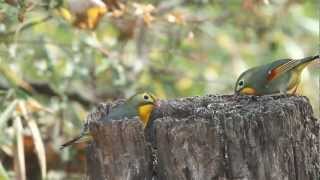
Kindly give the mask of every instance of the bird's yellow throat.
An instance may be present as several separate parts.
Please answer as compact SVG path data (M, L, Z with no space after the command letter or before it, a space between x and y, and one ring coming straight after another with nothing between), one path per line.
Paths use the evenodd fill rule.
M139 116L144 125L145 128L148 122L152 111L154 107L154 105L152 104L145 104L147 105L143 105L138 108L138 110Z
M250 95L255 95L256 93L255 89L249 87L245 87L247 88L243 88L240 92L243 94Z

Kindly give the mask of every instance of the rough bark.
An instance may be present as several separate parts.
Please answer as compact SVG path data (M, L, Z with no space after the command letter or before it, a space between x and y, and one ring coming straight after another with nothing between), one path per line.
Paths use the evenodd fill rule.
M320 176L320 123L313 116L312 108L307 98L292 96L265 96L261 97L247 96L215 96L209 95L202 97L196 97L162 101L160 107L153 114L153 120L144 133L141 123L136 119L132 119L103 123L99 122L100 116L95 119L90 125L90 129L94 137L94 142L88 147L87 160L88 165L87 172L88 179L107 179L114 180L130 179L149 180L153 179L162 180L220 180L224 179L275 180L289 179L296 180L318 180Z

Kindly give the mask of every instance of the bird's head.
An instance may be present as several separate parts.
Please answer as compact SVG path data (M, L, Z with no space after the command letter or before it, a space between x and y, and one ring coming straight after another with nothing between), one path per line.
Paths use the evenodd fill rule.
M254 69L250 69L242 73L239 77L236 82L234 92L235 90L235 94L255 95L256 93L254 81L255 77L254 76L255 73L253 73L254 71Z
M134 95L130 98L129 97L129 102L131 102L134 106L138 107L146 105L151 105L156 106L157 104L157 100L155 96L149 93L143 92L145 93L138 93Z
M137 109L138 114L145 128L149 120L151 114L154 108L159 106L157 98L153 95L149 93L143 92L145 93L140 93L136 94L130 98L129 97L129 102L133 104L132 105L136 107Z

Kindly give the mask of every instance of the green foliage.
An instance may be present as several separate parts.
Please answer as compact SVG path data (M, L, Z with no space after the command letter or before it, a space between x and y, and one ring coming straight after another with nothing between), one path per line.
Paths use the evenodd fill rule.
M3 166L1 162L0 163L0 179L3 180L9 180L10 179L9 176Z

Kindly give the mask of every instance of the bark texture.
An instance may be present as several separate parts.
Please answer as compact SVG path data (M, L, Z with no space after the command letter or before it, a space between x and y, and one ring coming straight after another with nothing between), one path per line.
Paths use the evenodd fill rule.
M92 114L101 114L91 117L92 122L89 126L94 139L87 149L87 179L134 180L232 180L238 179L261 180L318 180L320 176L320 122L314 118L312 108L306 97L286 96L234 96L230 95L222 96L207 95L209 96L185 98L173 100L161 101L161 107L155 110L152 116L153 121L144 131L138 119L128 119L104 123L99 120L105 115L104 108L100 108Z

